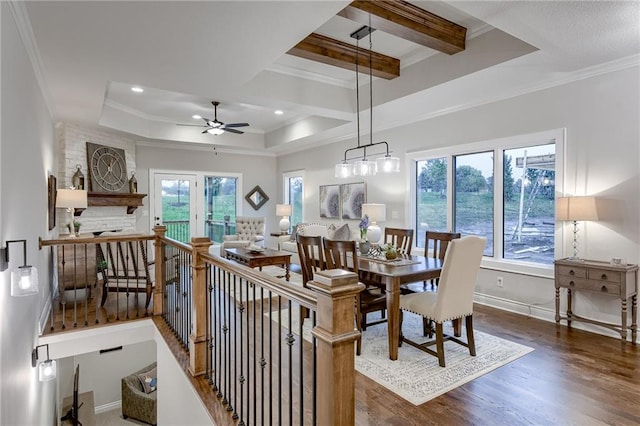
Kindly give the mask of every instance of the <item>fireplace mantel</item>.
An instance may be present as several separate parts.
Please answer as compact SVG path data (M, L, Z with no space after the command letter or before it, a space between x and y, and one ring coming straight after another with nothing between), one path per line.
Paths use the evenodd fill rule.
M148 194L130 193L108 193L88 192L88 207L95 207L120 206L127 206L127 214L133 214L138 206L143 206L142 199ZM76 209L76 215L80 215L83 209Z

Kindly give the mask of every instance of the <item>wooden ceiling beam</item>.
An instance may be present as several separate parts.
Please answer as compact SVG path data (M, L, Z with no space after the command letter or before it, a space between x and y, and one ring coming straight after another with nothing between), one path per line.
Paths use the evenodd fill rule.
M438 16L402 0L356 0L341 11L338 15L362 24L370 26L379 30L442 52L448 54L454 54L465 50L466 28Z
M339 67L350 70L355 71L356 55L356 45L347 43L315 33L314 32L287 52L292 55ZM396 78L400 75L400 60L389 56L374 52L372 52L372 75L389 80ZM358 63L359 69L364 73L369 73L369 49L359 48Z

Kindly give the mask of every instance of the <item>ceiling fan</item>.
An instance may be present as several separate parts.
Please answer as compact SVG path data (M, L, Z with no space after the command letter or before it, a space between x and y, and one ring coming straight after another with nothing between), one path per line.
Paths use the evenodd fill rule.
M203 127L206 129L201 133L208 133L216 135L219 135L226 132L238 134L243 134L244 132L236 129L236 128L249 126L249 123L226 123L222 122L217 119L217 106L221 103L217 101L213 101L211 102L214 107L214 119L212 120L206 117L202 117L205 123L204 125L182 124L176 124L182 126L188 126Z

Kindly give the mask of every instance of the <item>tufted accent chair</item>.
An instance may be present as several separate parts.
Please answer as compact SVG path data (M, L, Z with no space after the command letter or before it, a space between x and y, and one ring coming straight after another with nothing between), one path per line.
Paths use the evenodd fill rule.
M223 235L223 242L221 246L221 256L225 258L225 254L224 250L230 248L238 248L245 247L251 244L264 245L265 221L265 217L236 216L236 235Z

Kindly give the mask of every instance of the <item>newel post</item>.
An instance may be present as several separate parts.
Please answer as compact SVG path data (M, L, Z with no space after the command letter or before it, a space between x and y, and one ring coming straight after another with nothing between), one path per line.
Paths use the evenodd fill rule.
M191 239L192 253L192 280L191 303L191 327L189 341L189 351L190 359L189 370L192 376L200 375L205 373L206 365L206 300L207 296L206 281L206 265L201 255L207 254L212 241L207 237L195 237Z
M154 244L155 246L154 262L155 274L155 284L153 294L153 315L162 315L164 306L164 289L166 280L165 255L165 244L163 240L166 232L166 226L156 225L153 229L155 236Z
M354 342L360 337L360 333L355 329L354 306L356 295L364 289L364 285L358 282L358 276L351 272L337 269L316 272L315 279L307 284L317 295L317 325L311 332L317 338L318 404L318 425L355 425L355 353Z

